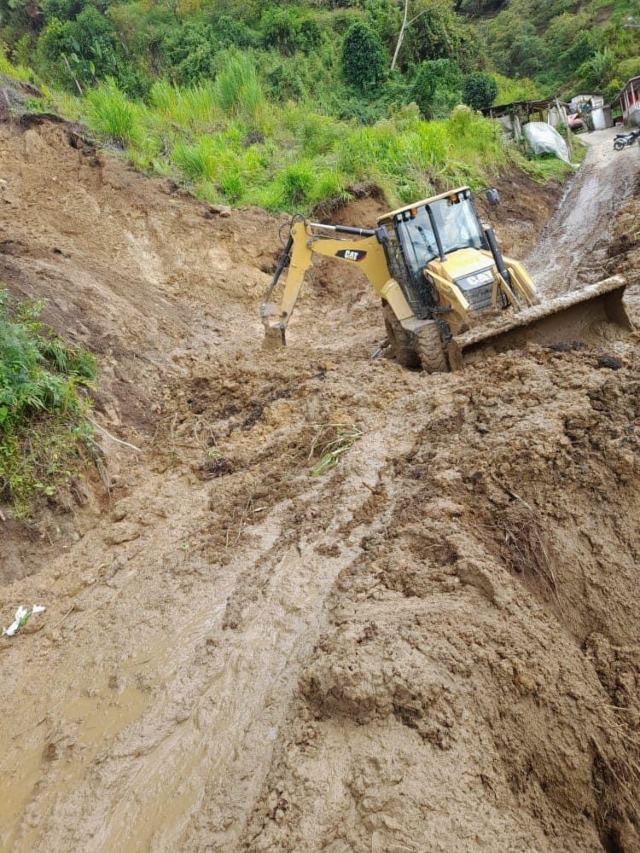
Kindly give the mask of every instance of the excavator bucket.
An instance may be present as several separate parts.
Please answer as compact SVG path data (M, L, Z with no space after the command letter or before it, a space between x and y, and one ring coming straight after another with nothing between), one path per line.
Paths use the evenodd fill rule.
M286 338L284 325L280 322L281 316L280 307L273 303L265 302L261 307L260 312L265 331L263 346L263 350L274 350L286 345Z
M615 327L621 332L633 331L633 326L626 312L622 299L626 286L626 280L620 276L615 276L514 313L506 312L454 337L447 348L451 370L461 369L478 352L494 351L498 352L524 345L529 342L547 345L578 342L593 343L609 341L619 335Z

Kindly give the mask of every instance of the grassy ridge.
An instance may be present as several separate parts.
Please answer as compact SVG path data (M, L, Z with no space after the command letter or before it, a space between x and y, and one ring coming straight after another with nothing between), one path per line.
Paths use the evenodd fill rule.
M353 188L364 183L378 185L391 205L412 201L443 187L464 184L479 186L490 182L509 165L518 166L543 179L549 177L550 166L541 167L505 140L498 125L465 108L458 108L445 120L424 122L414 104L400 107L387 118L369 126L320 114L303 104L268 102L249 59L243 54L231 54L225 69L214 82L180 89L165 80L154 83L147 103L130 99L111 81L101 84L82 99L57 98L58 108L85 121L89 127L106 141L116 142L134 165L152 174L174 177L201 199L238 205L256 205L272 211L308 211L324 201L349 198ZM568 168L554 161L552 176L561 176Z

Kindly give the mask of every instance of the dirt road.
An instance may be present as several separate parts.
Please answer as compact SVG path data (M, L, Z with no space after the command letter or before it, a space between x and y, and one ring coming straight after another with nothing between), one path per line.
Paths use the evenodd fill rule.
M103 378L96 402L105 470L29 528L10 520L2 528L0 605L7 625L18 603L43 603L48 609L14 639L1 641L0 847L8 851L307 851L387 853L496 850L515 851L632 851L640 849L638 724L640 607L636 596L640 547L638 345L632 338L614 351L536 348L495 356L461 374L428 378L372 356L383 325L364 282L322 264L299 302L286 351L264 353L257 309L274 263L278 222L259 211L228 212L195 203L167 183L151 183L85 143L67 127L47 123L0 128L3 211L0 257L2 278L15 294L47 297L49 322L99 353ZM528 244L553 202L531 187L529 229L514 224L518 194L507 187L503 236L513 254ZM631 194L606 213L618 253L605 263L622 268L635 257L637 198ZM323 476L309 476L329 440L348 433L354 444L337 467ZM601 149L596 146L567 198L588 181L607 182L616 163L597 171ZM339 215L367 226L378 204L366 199Z
M580 171L579 178L569 183L561 202L534 250L527 259L527 269L548 295L553 295L598 281L608 275L608 251L612 241L612 230L617 213L634 191L640 165L640 148L634 147L618 152L613 149L613 140L618 129L609 129L579 136L589 147L589 153Z

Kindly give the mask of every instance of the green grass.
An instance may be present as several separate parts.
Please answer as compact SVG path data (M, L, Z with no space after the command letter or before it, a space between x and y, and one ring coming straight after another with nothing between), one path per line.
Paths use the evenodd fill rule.
M21 81L27 81L36 84L38 83L37 76L33 70L20 64L14 64L10 62L5 53L4 49L0 49L0 75Z
M129 100L117 87L114 81L107 81L106 83L88 93L85 102L85 117L90 128L118 143L123 146L140 147L143 143L146 133L146 128L144 124L144 113L141 106Z
M89 406L88 399L80 391L95 379L97 372L94 358L83 348L68 345L39 322L41 304L21 304L10 313L8 292L0 289L0 500L12 503L16 517L30 516L38 497L53 495L60 484L72 478L79 467L80 459L90 440L92 431L86 417Z
M240 205L253 204L272 211L309 212L327 200L348 199L352 188L361 183L374 183L380 187L391 205L408 202L449 186L465 184L478 187L494 180L507 164L515 164L543 178L549 167L538 170L505 140L498 125L463 107L455 110L447 120L424 122L414 104L398 109L391 117L367 126L312 112L306 105L268 103L261 94L256 76L249 73L245 58L232 58L228 67L221 73L215 85L181 89L162 81L153 86L149 105L131 101L110 82L99 87L78 102L90 126L102 136L123 145L132 163L153 173L170 174L203 199Z
M315 103L271 103L265 96L250 55L229 50L220 61L220 70L214 82L181 88L161 79L152 86L147 103L124 95L113 80L107 80L80 98L49 92L47 101L69 118L83 120L97 136L122 148L131 163L149 173L174 178L198 197L211 202L222 201L239 206L256 205L268 210L309 213L323 203L349 199L356 185L377 184L392 207L427 196L446 187L467 184L474 188L493 182L504 169L516 165L542 180L562 177L565 167L528 161L518 148L505 140L498 125L461 106L445 120L424 122L415 104L391 108L389 117L368 125L318 113ZM521 81L522 93L532 94L530 81ZM498 80L506 90L509 80Z

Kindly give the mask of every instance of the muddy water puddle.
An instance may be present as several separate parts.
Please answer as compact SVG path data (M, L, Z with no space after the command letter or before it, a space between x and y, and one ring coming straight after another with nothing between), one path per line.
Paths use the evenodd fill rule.
M85 746L97 745L103 740L114 736L135 720L141 717L148 702L148 697L140 690L134 687L127 687L115 697L102 693L97 696L90 695L80 696L66 702L63 713L66 719L78 725L78 742Z

